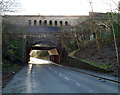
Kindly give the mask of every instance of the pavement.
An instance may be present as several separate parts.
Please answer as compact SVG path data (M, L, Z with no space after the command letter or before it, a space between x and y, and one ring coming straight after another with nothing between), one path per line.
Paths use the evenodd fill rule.
M58 66L49 61L39 60L41 59L32 58L32 60L29 65L24 67L21 71L17 73L14 77L9 83L3 90L3 93L92 93L92 95L97 95L97 93L118 93L118 83L117 83L110 81L105 80L82 73L69 69L65 68L61 66Z

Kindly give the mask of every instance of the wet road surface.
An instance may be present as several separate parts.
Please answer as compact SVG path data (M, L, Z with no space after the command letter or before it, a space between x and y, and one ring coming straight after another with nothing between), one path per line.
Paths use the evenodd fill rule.
M109 82L111 81L100 80L97 78L74 71L52 64L51 63L50 61L46 61L34 58L33 57L30 63L34 63L35 64L30 64L22 69L19 73L17 73L13 79L14 80L11 80L9 84L3 89L3 93L91 93L97 95L96 93L118 93L118 85L117 83Z

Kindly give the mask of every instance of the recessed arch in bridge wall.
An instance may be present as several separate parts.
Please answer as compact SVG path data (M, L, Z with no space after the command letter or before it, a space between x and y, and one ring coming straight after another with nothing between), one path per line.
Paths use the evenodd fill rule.
M52 26L52 20L50 20L49 23L50 26Z
M61 22L60 20L60 26L64 25L63 24L62 20Z
M28 21L29 25L33 24L32 23L31 20Z
M34 20L34 25L37 25L37 20Z
M44 20L44 25L47 25L47 20Z
M33 20L33 26L40 25L45 25L55 26L59 26L68 25L68 21L64 21L66 22L63 21L59 21L55 20L56 21L48 20L40 20L36 21L38 20ZM32 20L28 20L28 24L31 25L32 25ZM54 25L53 24L54 21Z
M56 27L58 23L55 19L55 25Z
M68 25L68 21L65 21L65 25Z
M106 31L110 31L110 27L106 24L102 22L100 22L96 25L103 27Z
M42 25L42 20L39 20L39 25Z

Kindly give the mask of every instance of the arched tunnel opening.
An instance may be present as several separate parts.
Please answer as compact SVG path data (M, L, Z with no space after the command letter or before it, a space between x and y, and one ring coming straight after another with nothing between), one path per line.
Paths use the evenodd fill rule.
M50 45L40 44L34 44L36 45L32 45L29 51L27 58L28 63L29 63L32 61L30 60L36 58L41 59L48 60L56 63L60 63L60 56L59 49L55 46L51 45L53 46Z

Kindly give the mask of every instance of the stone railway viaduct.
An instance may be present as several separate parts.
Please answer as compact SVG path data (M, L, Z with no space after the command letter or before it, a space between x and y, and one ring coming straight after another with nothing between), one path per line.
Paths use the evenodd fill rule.
M51 57L51 60L55 62L59 63L64 59L66 54L64 45L64 41L61 39L64 37L66 37L70 39L74 36L73 33L73 27L74 27L79 24L85 21L90 17L88 16L50 16L32 15L17 15L15 16L3 16L3 20L10 23L10 24L15 25L16 25L15 29L11 28L10 28L5 32L8 33L11 37L12 38L18 37L23 40L21 40L21 49L22 55L23 62L28 62L30 57L30 52L35 49L38 50L48 50L49 53ZM22 35L19 34L21 30L22 29L25 31L20 33L22 33ZM22 52L22 51L26 51L24 52ZM12 35L13 34L15 35Z
M8 20L9 20L11 24L14 24L24 26L29 26L27 25L36 26L44 25L51 26L60 26L69 25L73 26L77 25L77 24L82 22L86 20L88 17L89 16L48 16L34 15L23 15L19 16L21 15L11 16L7 16L7 15L3 17Z

